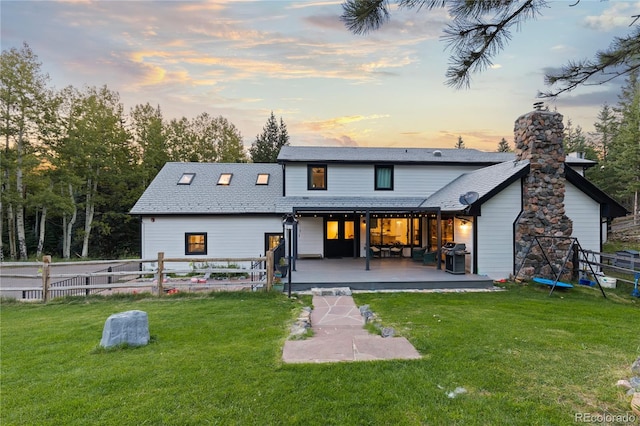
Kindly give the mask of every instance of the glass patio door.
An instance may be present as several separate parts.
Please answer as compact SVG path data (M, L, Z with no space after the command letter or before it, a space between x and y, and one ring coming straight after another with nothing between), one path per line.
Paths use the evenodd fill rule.
M325 233L324 238L325 248L325 257L333 258L344 257L354 257L357 246L357 231L354 219L344 218L327 218L325 221Z

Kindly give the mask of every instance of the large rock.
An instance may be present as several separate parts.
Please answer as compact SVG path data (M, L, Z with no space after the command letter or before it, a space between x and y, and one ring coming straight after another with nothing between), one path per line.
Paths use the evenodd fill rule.
M106 348L122 344L127 344L133 346L140 346L148 344L150 337L148 323L148 317L146 312L137 310L132 310L124 312L113 314L106 320L100 345Z

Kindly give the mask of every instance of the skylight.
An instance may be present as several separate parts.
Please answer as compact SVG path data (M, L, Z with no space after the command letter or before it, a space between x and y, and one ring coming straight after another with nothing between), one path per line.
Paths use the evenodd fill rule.
M183 174L179 180L178 183L178 185L190 185L195 175L195 173L183 173Z
M268 185L270 175L265 173L261 173L257 175L256 185Z
M220 185L229 185L232 177L232 173L222 173L220 176L217 184Z

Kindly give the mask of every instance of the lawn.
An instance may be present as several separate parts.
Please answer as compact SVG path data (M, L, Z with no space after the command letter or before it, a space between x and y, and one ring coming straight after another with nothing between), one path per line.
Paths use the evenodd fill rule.
M1 402L0 425L199 425L203 424L408 425L571 425L576 413L629 413L629 397L614 385L618 379L630 377L630 365L640 353L639 331L640 301L631 299L628 291L608 292L608 299L592 288L577 288L548 296L548 289L507 284L508 291L489 293L379 293L354 295L357 305L369 304L385 323L410 340L423 356L422 360L303 365L284 365L280 359L282 346L296 313L311 300L309 296L291 300L280 294L246 293L156 297L141 295L126 297L59 300L44 305L3 301L1 312ZM148 312L152 343L144 347L105 351L98 348L104 322L110 314L136 308ZM451 398L447 394L459 387L467 391Z

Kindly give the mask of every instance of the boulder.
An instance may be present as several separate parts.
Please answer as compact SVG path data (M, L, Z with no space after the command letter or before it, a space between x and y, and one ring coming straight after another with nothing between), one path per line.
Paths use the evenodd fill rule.
M100 345L107 348L123 344L127 344L133 346L142 346L148 344L150 337L148 323L148 317L146 312L137 310L132 310L114 314L108 317L105 324Z

